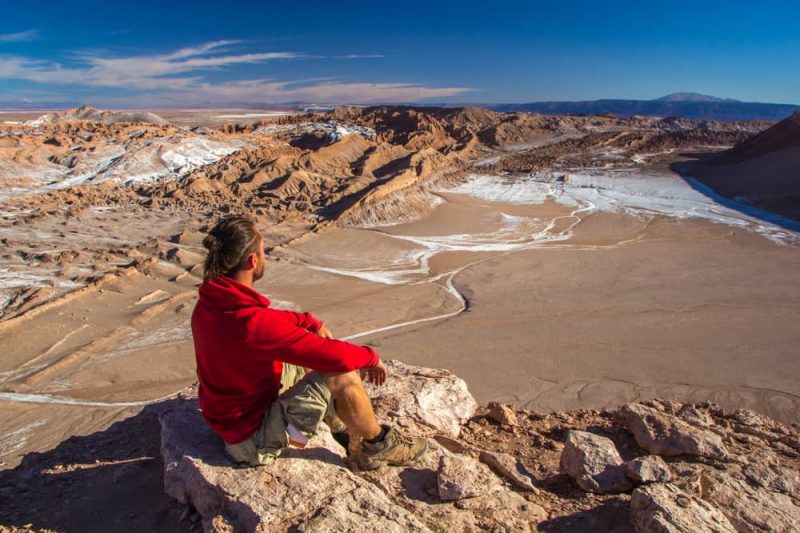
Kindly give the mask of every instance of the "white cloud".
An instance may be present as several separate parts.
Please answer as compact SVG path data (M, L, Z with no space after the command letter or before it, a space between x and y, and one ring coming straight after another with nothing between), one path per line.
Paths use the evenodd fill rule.
M391 102L396 103L413 102L435 98L445 98L472 91L472 89L461 87L429 87L416 84L394 83L369 83L324 81L304 82L260 80L243 80L232 82L212 84L206 83L165 96L177 104L208 104L229 102L274 104L295 101L332 103L334 104ZM159 103L157 98L151 103ZM141 103L148 103L147 98Z
M4 34L0 34L0 43L33 41L39 39L40 35L39 30L32 29L20 32Z
M187 88L200 82L203 78L199 76L174 77L179 74L211 69L235 64L256 63L281 59L299 59L301 54L289 52L253 53L234 55L208 55L239 41L214 41L195 47L184 48L168 54L121 57L105 57L88 53L77 54L75 58L79 66L67 68L58 63L36 60L15 56L0 57L0 78L12 78L44 83L68 85L82 85L96 87L117 87L148 90L157 89L175 90Z
M347 54L345 55L337 55L333 57L336 59L364 59L383 58L387 56L380 54Z
M230 48L241 41L219 40L181 49L165 54L112 57L96 52L84 52L74 56L77 66L66 67L58 63L31 59L17 56L0 56L0 78L19 79L45 84L134 89L141 91L161 91L157 94L140 94L130 98L130 102L148 100L154 103L172 101L180 104L237 102L276 103L296 100L341 103L407 102L458 95L471 90L463 87L446 87L438 88L406 83L378 83L344 82L328 79L308 79L300 82L256 79L211 83L203 76L203 72L239 64L255 64L278 60L308 59L312 56L294 52L266 52L235 54L229 53ZM383 56L350 54L332 57L336 59L378 58Z

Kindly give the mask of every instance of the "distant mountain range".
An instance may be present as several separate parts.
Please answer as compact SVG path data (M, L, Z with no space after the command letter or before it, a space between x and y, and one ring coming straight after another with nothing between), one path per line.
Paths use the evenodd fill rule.
M406 107L444 107L448 108L470 106L502 112L531 112L552 115L597 115L608 114L624 117L639 115L665 117L670 116L722 121L739 120L761 120L780 121L800 109L800 105L747 102L688 92L679 92L651 100L606 99L587 101L560 101L496 104L475 102L471 103L392 103L350 104L359 107L370 107L384 105L398 105ZM348 104L331 104L323 102L302 102L296 101L273 104L243 101L220 104L208 102L190 107L197 109L282 109L302 112L331 110ZM78 107L75 102L54 103L42 108L41 104L18 102L11 107L0 102L0 109L33 110L41 109L54 110ZM151 109L164 109L156 105Z
M556 115L569 114L611 114L625 117L635 115L672 116L712 120L781 120L798 110L800 106L792 104L777 104L753 102L746 102L730 99L724 99L696 93L675 93L653 100L638 100L608 99L588 101L560 101L513 104L486 104L481 106L495 111L508 112L522 111Z

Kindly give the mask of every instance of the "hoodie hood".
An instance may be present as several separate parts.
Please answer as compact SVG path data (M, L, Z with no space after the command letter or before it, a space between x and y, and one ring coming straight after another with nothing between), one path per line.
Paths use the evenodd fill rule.
M212 279L205 280L199 289L199 297L201 302L222 312L227 312L256 307L270 308L270 301L258 292L226 276L219 276Z

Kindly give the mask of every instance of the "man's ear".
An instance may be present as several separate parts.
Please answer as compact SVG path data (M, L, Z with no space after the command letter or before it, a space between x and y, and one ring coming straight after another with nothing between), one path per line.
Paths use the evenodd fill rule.
M255 270L255 267L256 269L258 263L258 259L256 254L251 254L247 256L246 261L246 269L249 270Z

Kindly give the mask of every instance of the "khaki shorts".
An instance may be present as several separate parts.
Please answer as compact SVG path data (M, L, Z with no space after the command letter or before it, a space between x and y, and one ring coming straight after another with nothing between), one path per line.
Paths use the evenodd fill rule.
M281 393L277 399L266 411L261 425L251 437L238 444L225 444L225 450L234 461L255 466L267 464L271 464L288 444L287 425L290 424L309 439L316 434L322 420L332 420L335 416L331 394L320 373L313 371L306 374L304 368L284 362L281 382Z

